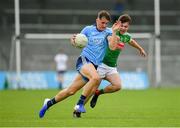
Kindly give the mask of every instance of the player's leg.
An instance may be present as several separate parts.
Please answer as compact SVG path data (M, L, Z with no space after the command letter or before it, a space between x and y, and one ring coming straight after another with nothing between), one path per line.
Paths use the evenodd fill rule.
M84 102L84 106L86 104L93 95L98 88L100 86L94 86L90 94L89 93L89 97L88 95ZM83 92L85 90L87 90L87 86L84 86L83 88ZM101 78L100 83L102 80ZM100 84L99 83L99 85L100 85Z
M73 82L68 88L64 89L58 93L55 97L56 102L59 102L63 100L72 95L73 95L87 83L83 80L81 75L79 74L78 74Z
M107 75L105 79L111 83L111 84L107 86L103 89L103 93L112 93L120 90L122 86L120 77L118 73L113 73L115 74Z
M76 117L81 117L81 113L84 113L85 111L84 104L86 100L89 96L90 94L91 96L92 92L96 92L95 91L99 85L101 80L100 79L100 78L96 70L96 69L93 64L89 63L87 63L83 65L80 71L80 73L88 79L88 81L85 86L84 85L83 91L77 103L74 108L73 116Z
M108 75L104 78L111 83L111 84L107 86L103 89L99 90L96 90L95 94L94 94L92 99L90 103L90 105L93 109L94 108L97 102L98 98L101 94L110 93L112 93L120 90L121 88L121 81L120 77L118 73L115 73Z
M92 92L94 88L94 92L95 91L100 82L100 79L98 74L93 64L89 63L85 64L84 64L81 69L80 72L81 74L87 78L88 78L88 81L85 86L85 90L84 88L82 94L79 99L76 106L75 106L76 111L81 112L85 112L84 106L85 99L92 93ZM84 110L80 111L82 110L76 109L76 108L77 105L79 108L79 106L83 108Z
M86 82L83 80L81 75L79 74L78 74L72 84L67 88L62 90L53 98L48 100L46 99L42 108L39 113L39 117L42 118L47 110L52 106L57 103L63 100L72 95L73 95L80 89L84 86Z
M95 92L97 90L98 86L94 86L92 90L91 91L91 92L86 98L84 102L84 106L86 104ZM79 118L81 117L81 112L77 112L75 108L74 109L73 116ZM88 86L84 86L83 89L83 91L85 91L89 89ZM75 105L75 107L76 107L76 106Z

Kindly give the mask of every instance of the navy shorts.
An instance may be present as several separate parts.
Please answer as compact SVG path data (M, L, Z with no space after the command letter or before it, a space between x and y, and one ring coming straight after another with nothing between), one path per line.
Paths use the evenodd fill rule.
M80 71L83 65L86 64L90 63L93 64L96 69L97 69L97 65L94 65L90 60L83 56L81 56L77 59L76 66L76 70L80 73L83 78L83 80L85 80L87 82L90 80L86 77L82 75Z

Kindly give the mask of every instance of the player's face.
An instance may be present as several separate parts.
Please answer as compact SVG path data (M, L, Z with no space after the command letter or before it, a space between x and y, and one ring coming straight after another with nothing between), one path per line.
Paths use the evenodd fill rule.
M127 22L123 23L122 23L120 27L120 33L123 34L127 32L129 28L129 23Z
M101 31L105 30L107 26L107 24L110 22L104 17L100 18L102 19L97 18L96 21L97 29Z

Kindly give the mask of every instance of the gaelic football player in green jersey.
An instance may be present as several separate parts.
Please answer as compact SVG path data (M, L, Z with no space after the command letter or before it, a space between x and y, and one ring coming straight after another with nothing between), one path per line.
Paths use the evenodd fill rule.
M129 28L131 22L131 18L129 15L125 14L120 16L117 22L121 22L121 24L118 30L116 29L113 30L113 26L112 28L113 34L117 36L117 41L114 41L114 44L109 44L109 47L107 48L105 56L102 64L98 66L98 70L97 68L98 73L102 79L105 79L111 83L111 84L100 90L96 90L95 94L94 94L92 99L90 103L91 108L95 107L99 95L107 93L112 93L120 90L122 85L121 84L121 80L118 72L117 71L117 61L118 57L123 49L126 43L130 45L138 50L139 50L140 55L144 57L146 56L146 53L142 47L133 39L132 39L131 35L127 32Z

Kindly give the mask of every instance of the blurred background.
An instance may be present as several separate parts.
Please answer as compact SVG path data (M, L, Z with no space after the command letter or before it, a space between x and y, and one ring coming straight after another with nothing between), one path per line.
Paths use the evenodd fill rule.
M155 0L84 0L19 0L20 21L19 32L17 32L17 27L15 24L15 1L11 0L4 0L0 2L0 81L0 89L13 88L11 89L26 88L39 88L57 88L56 77L56 64L54 61L54 56L59 52L58 50L63 48L63 52L68 55L67 69L68 71L65 75L65 82L72 80L75 74L75 62L81 51L81 49L74 48L70 43L69 39L72 34L80 32L82 28L88 25L94 24L98 11L104 9L109 11L112 16L113 22L123 13L128 13L132 18L132 24L129 31L136 40L144 47L148 54L147 60L138 56L138 52L128 46L126 47L118 61L118 69L121 73L124 81L129 81L129 88L132 88L137 85L143 85L139 88L156 87L180 87L180 49L180 0L159 0L160 14L160 26L155 27ZM64 86L65 87L70 83L65 83ZM159 32L155 29L160 29Z

